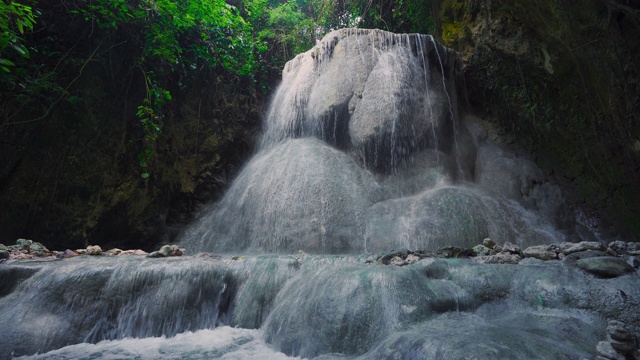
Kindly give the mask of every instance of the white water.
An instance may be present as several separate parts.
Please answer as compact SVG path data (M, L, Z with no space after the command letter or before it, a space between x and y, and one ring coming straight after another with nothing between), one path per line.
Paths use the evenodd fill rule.
M291 253L301 251L318 254L335 254L377 252L400 248L431 250L447 245L471 247L489 236L499 243L508 241L523 246L564 241L565 235L554 228L558 207L546 207L543 215L535 203L530 207L535 187L546 182L524 159L507 158L523 171L496 168L493 163L503 164L506 153L482 151L491 144L472 136L459 119L455 73L458 55L436 42L431 35L395 34L377 30L348 29L331 32L317 46L287 63L283 72L283 80L274 96L267 118L259 152L250 160L221 201L203 210L198 219L184 231L179 242L193 251L210 251L218 253ZM518 192L504 193L490 182L518 183ZM478 151L492 156L476 157ZM548 195L543 191L538 191L538 197Z

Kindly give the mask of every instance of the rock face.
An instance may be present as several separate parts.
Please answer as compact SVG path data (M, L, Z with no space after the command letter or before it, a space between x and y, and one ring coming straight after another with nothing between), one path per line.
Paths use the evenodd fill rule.
M562 196L540 169L525 156L515 156L502 148L480 119L468 115L461 121L457 105L456 72L458 57L426 35L394 34L377 30L343 29L329 34L311 50L296 57L285 65L282 82L271 104L258 153L246 166L220 202L203 210L200 218L181 235L180 242L193 251L290 253L300 250L311 253L385 252L392 249L431 250L452 246L469 249L488 236L507 246L507 251L520 256L520 250L532 245L559 243L565 240L565 234L559 231Z
M455 112L455 86L453 82L456 57L429 36L413 34L409 35L398 35L378 30L344 29L327 34L320 44L307 52L299 55L285 66L282 84L274 98L262 145L266 148L287 137L314 136L340 148L349 149L362 157L367 167L382 172L392 172L416 148L450 149L453 142L452 118Z

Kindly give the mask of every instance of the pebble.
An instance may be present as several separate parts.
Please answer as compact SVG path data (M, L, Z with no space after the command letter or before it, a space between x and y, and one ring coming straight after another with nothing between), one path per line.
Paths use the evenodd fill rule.
M542 260L549 260L558 259L558 255L556 251L558 249L556 245L537 245L526 248L523 252L524 257L530 257Z

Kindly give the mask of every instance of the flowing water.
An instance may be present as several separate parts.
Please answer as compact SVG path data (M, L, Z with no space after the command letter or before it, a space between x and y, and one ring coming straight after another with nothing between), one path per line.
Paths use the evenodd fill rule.
M0 265L0 358L67 359L298 359L581 359L595 356L595 346L604 336L605 319L625 319L640 328L640 288L635 274L604 281L558 261L526 260L517 265L483 264L461 259L426 259L404 267L381 265L374 255L394 249L431 250L446 246L472 247L488 236L500 244L508 241L524 246L565 241L571 227L560 221L563 208L561 191L530 160L501 149L490 127L479 119L461 115L457 103L457 56L427 35L398 35L376 30L346 29L330 33L314 48L288 62L268 114L258 151L244 168L221 201L204 208L196 221L185 229L179 241L194 256L159 259L139 257L82 257L62 260L14 262Z

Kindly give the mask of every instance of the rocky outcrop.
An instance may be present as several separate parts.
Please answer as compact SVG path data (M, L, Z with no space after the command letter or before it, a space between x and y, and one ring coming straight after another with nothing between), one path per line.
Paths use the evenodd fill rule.
M640 143L635 134L640 133L640 90L640 75L636 55L640 48L637 6L616 0L572 2L522 2L511 0L474 1L449 1L442 4L441 22L445 44L459 51L463 58L463 69L469 102L484 119L498 125L499 131L511 135L506 145L512 147L517 143L535 155L535 160L562 188L563 196L571 204L585 204L590 213L602 222L598 227L601 236L611 239L624 234L624 229L640 237L640 223L635 215L640 212L640 193L635 190L640 182ZM494 163L484 162L480 178L497 180L497 185L507 191L527 195L520 185L533 180L539 184L539 190L551 194L557 191L538 182L539 176L529 168L511 167L523 177L518 182L491 176L491 168L510 167L508 160ZM554 197L546 197L552 201L542 205L547 208L557 206L553 203ZM480 149L481 157L492 149ZM609 154L616 154L614 161Z
M429 36L414 34L409 35L395 34L379 30L343 29L328 33L318 45L287 63L283 72L283 82L274 98L262 146L268 147L287 137L315 136L335 146L352 151L360 156L366 167L382 173L392 173L409 154L418 148L445 149L450 152L453 141L452 122L456 112L455 104L456 92L454 80L456 56Z

